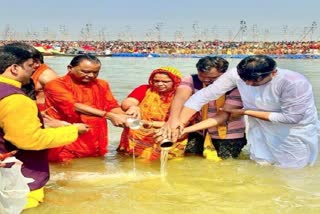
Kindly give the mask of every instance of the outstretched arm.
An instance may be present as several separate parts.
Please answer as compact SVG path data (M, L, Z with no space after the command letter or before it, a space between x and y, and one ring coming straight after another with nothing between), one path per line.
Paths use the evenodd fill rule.
M229 113L220 111L222 112L217 113L214 117L210 118L207 119L193 125L187 127L183 129L182 134L182 135L184 134L193 132L205 129L223 124L224 123L228 120L229 116Z
M230 113L230 112L225 111L221 111L222 109L220 109L220 111L216 114L212 117L195 124L185 128L182 134L184 134L201 130L216 126L218 126L222 124L224 124L229 120L231 120ZM223 109L229 109L227 110L231 111L242 111L242 106L225 103L223 107ZM240 115L232 115L233 118L238 116ZM185 113L188 117L188 112L184 113L181 113L184 115ZM183 124L186 121L182 121Z
M178 87L175 93L173 100L171 104L169 118L167 123L169 127L170 128L177 128L178 125L180 112L182 111L184 104L192 94L192 89L188 87L181 86L179 87Z
M128 115L135 118L141 118L141 114L139 106L138 106L140 102L135 98L131 97L129 97L122 101L121 106L122 110Z
M113 108L113 109L109 111L109 112L98 109L95 108L81 103L75 103L74 106L76 111L80 112L84 114L101 117L105 117L105 118L110 120L115 126L119 126L123 127L127 125L126 122L127 117L120 107Z
M74 106L75 111L85 114L95 116L102 117L106 116L107 112L99 109L97 109L93 107L89 106L85 104L79 103L75 103Z
M264 120L269 121L269 117L272 112L259 111L255 110L243 109L232 109L224 107L225 108L221 108L222 111L227 112L233 115L234 116L239 115L239 116L243 115L247 115L253 117Z
M149 89L149 85L140 85L131 92L127 97L127 98L122 101L121 106L122 110L126 112L126 114L132 117L137 118L141 118L141 113L139 105L141 103L145 96L148 89Z

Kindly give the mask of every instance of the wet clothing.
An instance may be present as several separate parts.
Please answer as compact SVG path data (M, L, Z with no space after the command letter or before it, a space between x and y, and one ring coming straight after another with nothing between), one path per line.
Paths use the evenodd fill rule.
M306 166L308 164L313 165L317 159L318 153L318 140L317 131L318 117L311 85L307 79L302 75L293 71L277 68L277 72L271 81L263 85L254 87L247 85L239 76L236 69L229 70L211 85L195 94L186 102L185 106L193 109L198 110L207 102L220 96L232 88L236 87L239 89L245 109L272 112L269 117L270 122L248 116L248 133L247 138L250 146L250 158L258 162L267 162L280 167L299 168Z
M161 73L167 73L174 83L173 89L169 91L165 94L160 94L154 89L152 81L154 75L160 71L155 70L150 76L149 81L149 85L142 85L133 90L128 97L136 98L139 102L139 106L141 113L141 119L149 121L166 121L168 118L169 111L174 94L175 90L180 82L180 78L173 74L164 70L161 71ZM158 144L154 142L153 136L155 129L153 128L147 128L141 127L140 129L136 130L125 128L122 134L120 144L117 151L123 151L130 154L134 153L137 156L146 159L151 160L155 160L160 158L161 151ZM177 142L169 152L169 158L177 157L183 155L186 142L186 140L182 140L184 141Z
M159 159L161 151L158 144L155 144L154 141L153 136L155 129L151 128L146 128L142 127L138 130L131 130L127 128L123 131L121 138L120 144L118 150L128 152L126 153L132 154L134 149L135 155L145 159L154 160ZM171 102L166 103L162 101L158 93L151 91L147 85L142 85L133 91L129 96L135 98L135 94L137 95L137 99L139 99L139 95L144 94L146 95L142 100L139 105L141 112L141 119L149 121L167 121ZM172 157L182 156L184 151L185 142L177 142L174 147L169 153L169 157L174 158Z
M220 142L225 142L226 145L229 142L236 142L239 141L239 145L235 145L235 143L231 145L225 146L229 148L228 150L232 150L232 145L241 150L246 144L245 141L245 123L243 116L235 119L227 121L227 134L223 139L219 136L217 127L212 127L207 130L210 135L212 143L219 141ZM203 150L204 136L203 138L204 131L200 131L198 132L189 134L188 144L186 148L186 153L202 154ZM193 94L202 89L204 84L199 80L198 75L194 74L183 78L179 87L187 87L192 90ZM224 103L232 105L241 107L243 106L241 98L239 92L237 88L233 88L225 93L225 99ZM217 106L217 100L211 100L208 105L208 114L207 119L216 115L218 111ZM224 158L230 157L234 157L240 155L233 152L228 152L229 156L225 155L220 156L216 144L214 145L219 157ZM202 119L202 110L200 110L195 119L194 123L199 123ZM224 153L227 154L227 152Z
M35 190L28 193L27 198L27 202L24 208L25 209L33 208L39 206L42 201L43 203L44 197L44 188L40 188L40 189Z
M218 156L224 159L231 157L234 158L238 158L239 155L243 147L247 144L247 140L246 137L242 137L244 138L230 139L212 139L212 142L217 152Z
M52 148L56 146L60 146L65 144L70 143L76 139L78 135L77 127L73 126L64 127L52 129L53 128L43 129L41 118L39 118L38 110L34 101L27 97L21 89L21 83L17 82L17 81L0 76L0 153L5 153L15 150L19 150L15 155L16 158L23 162L21 171L24 176L30 178L34 179L34 181L28 184L31 191L32 192L42 188L47 182L49 178L49 167L46 148Z
M240 138L244 137L245 127L244 119L243 117L239 117L239 118L233 120L229 120L227 123L227 135L224 139L231 139ZM179 87L186 87L190 88L193 92L193 94L202 89L203 88L202 83L198 78L198 75L191 75L193 76L188 76L182 79L181 83ZM240 107L243 107L242 101L238 89L234 88L226 92L225 101L225 103L228 104ZM208 114L207 118L213 117L217 112L217 105L215 100L211 100L209 103ZM216 139L221 139L218 135L217 127L212 127L208 129L211 138ZM202 120L201 111L198 112L200 112L197 116L195 121L196 123L201 121Z
M244 138L228 139L212 139L211 137L211 141L214 147L217 152L218 157L225 159L232 157L233 158L237 158L239 155L242 149L247 143L246 137L242 137ZM204 139L203 135L197 132L194 132L189 134L188 139L188 143L185 150L186 153L202 155L203 154L204 146Z
M58 162L67 161L76 158L94 156L102 156L107 153L108 140L107 125L106 118L88 115L75 111L74 106L75 103L81 103L108 112L114 108L119 107L117 100L114 98L109 85L106 81L98 79L86 84L75 82L69 74L53 80L47 83L45 87L46 107L48 115L54 118L71 123L84 123L90 126L89 131L79 136L78 139L71 144L49 150L49 160Z

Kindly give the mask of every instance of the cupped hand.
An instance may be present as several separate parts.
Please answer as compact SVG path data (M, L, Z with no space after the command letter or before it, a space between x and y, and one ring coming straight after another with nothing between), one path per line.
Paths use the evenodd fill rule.
M141 112L139 106L130 106L126 112L125 113L131 117L138 118L140 119L141 117Z
M120 114L112 113L112 115L110 115L110 120L114 126L119 127L128 127L128 123L127 120L129 117L129 116L124 114Z

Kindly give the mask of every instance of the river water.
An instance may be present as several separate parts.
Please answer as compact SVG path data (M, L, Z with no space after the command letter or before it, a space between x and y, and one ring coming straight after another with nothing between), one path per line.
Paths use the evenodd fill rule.
M51 178L46 188L45 202L40 207L22 212L27 214L38 213L140 213L235 213L320 213L320 165L319 161L312 167L297 170L276 168L271 166L261 166L248 159L248 147L238 160L226 160L216 163L197 156L191 156L168 161L167 166L167 174L164 178L160 174L160 161L148 162L137 158L135 165L136 170L133 169L134 164L131 156L118 155L116 151L122 129L113 126L109 122L109 152L105 157L97 158L87 158L74 160L71 165L66 166L51 164ZM108 80L119 103L136 86L146 83L149 75L152 70L159 67L168 65L178 67L184 75L196 72L195 65L198 59L192 58L101 58L102 68L99 77ZM313 85L318 109L320 109L320 60L303 60L277 59L278 66L294 70L302 73L308 77ZM44 60L61 75L66 73L66 67L72 58L62 57L49 57ZM228 59L231 67L236 66L240 59Z

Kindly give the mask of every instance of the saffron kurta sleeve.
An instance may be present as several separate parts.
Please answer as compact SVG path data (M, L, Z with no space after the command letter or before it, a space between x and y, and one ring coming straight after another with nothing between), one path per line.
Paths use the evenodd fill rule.
M76 100L71 85L69 87L64 81L64 79L57 79L47 83L45 86L46 108L51 110L51 115L53 114L54 117L58 119L65 120L72 122L80 122L79 119L79 115L75 112L74 107L75 102L76 104ZM56 113L58 112L63 112L63 115Z
M102 97L104 93L106 98L105 101L105 105L106 105L104 110L109 111L110 111L114 108L120 107L119 106L118 101L116 99L113 95L113 94L110 87L109 83L104 81L98 80L99 85L100 85L103 92L102 95Z
M107 152L108 140L107 123L106 118L84 114L75 111L74 104L77 103L81 103L92 107L98 109L106 111L110 111L114 108L119 107L118 103L112 93L109 85L106 81L97 79L94 81L86 84L74 82L69 74L53 80L46 84L45 88L46 102L46 107L48 109L48 114L54 118L66 121L70 123L86 123L90 128L88 132L79 136L77 140L70 145L65 146L49 150L49 160L54 161L64 161L72 159L76 157L101 156Z
M237 73L236 69L232 69L230 70L229 70L221 76L213 83L206 87L198 91L189 98L184 105L185 106L194 110L199 111L203 105L204 105L212 100L214 100L218 98L234 88L238 86L236 82L239 77Z

